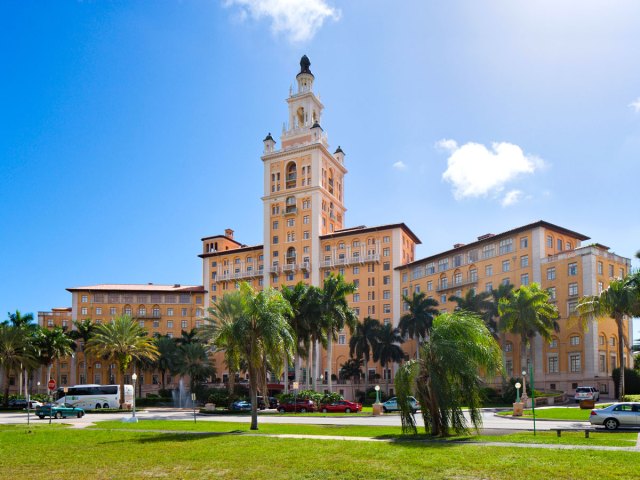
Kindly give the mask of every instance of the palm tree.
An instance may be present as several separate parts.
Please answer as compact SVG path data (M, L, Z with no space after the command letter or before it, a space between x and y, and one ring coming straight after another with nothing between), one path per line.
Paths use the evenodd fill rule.
M363 363L362 359L355 358L351 358L341 365L339 374L341 378L346 379L351 379L354 383L358 383L362 375L362 367Z
M417 343L416 355L419 359L420 346L422 339L426 337L431 328L434 317L440 312L436 309L438 302L432 298L428 298L424 292L414 293L411 298L403 294L403 300L408 306L408 312L401 316L398 326L403 337L407 338L416 339Z
M307 309L308 305L306 301L306 296L310 287L301 281L292 288L284 286L281 290L283 297L290 303L292 314L288 318L290 324L296 339L296 345L294 359L294 375L295 381L299 381L300 358L308 358L311 337L310 324L310 320ZM288 365L285 365L285 394L288 389Z
M43 328L38 331L35 341L39 352L40 363L47 368L46 380L51 379L51 371L54 361L73 355L72 341L65 333L61 327L55 327L51 329Z
M354 332L349 341L349 349L351 358L361 359L364 361L365 375L365 393L368 388L369 375L368 363L376 349L379 341L380 322L376 319L367 316L362 323L357 324Z
M528 357L533 362L532 354L527 355L527 349L536 335L540 335L547 342L551 341L552 332L560 330L557 322L558 311L555 305L550 302L549 292L542 290L537 283L533 283L529 286L523 285L513 292L511 296L500 300L498 307L500 318L500 328L505 331L519 335L521 340L521 368L526 368Z
M607 288L598 295L583 297L578 304L576 310L580 319L584 322L595 317L608 316L615 321L618 332L618 355L620 366L620 378L618 396L618 400L622 400L625 392L624 383L624 372L625 364L624 360L625 344L629 345L624 330L624 316L630 317L640 314L640 298L638 290L629 282L628 278L612 280Z
M8 319L2 323L15 327L24 333L24 335L32 341L35 334L38 329L38 325L32 321L35 319L32 313L22 314L18 309L13 313L8 312ZM25 369L22 366L19 370L19 387L21 391L23 387L23 375L24 373L25 385L27 377ZM26 392L26 385L25 390Z
M10 379L11 372L18 372L25 366L30 367L36 363L32 353L29 347L28 340L21 329L11 325L7 322L3 322L0 326L0 371L4 371L4 392L3 403L4 407L8 407Z
M161 386L162 390L166 390L166 385L165 381L167 372L175 371L174 367L176 359L177 345L174 339L166 335L159 335L154 338L155 345L158 351L158 356L155 361L155 365L161 375Z
M309 346L307 358L307 383L312 389L317 390L317 375L320 347L327 347L327 334L328 326L324 323L326 320L322 315L321 311L322 297L322 289L315 286L309 286L303 300L303 304L301 309L305 318L305 322L308 328L309 340Z
M485 323L496 339L498 339L500 330L499 325L499 304L502 299L509 299L513 295L514 285L510 283L501 283L497 289L492 289L491 294L493 301Z
M373 351L373 358L374 362L380 361L384 373L386 370L387 363L401 363L404 359L404 352L399 344L403 343L403 338L398 328L394 328L390 324L386 324L379 329L377 337L377 343ZM389 393L389 379L388 378L386 384L387 396Z
M323 288L321 292L319 309L322 320L321 322L324 327L327 338L327 370L328 390L332 391L332 347L333 341L337 341L337 334L347 326L351 334L354 330L357 324L358 319L354 312L349 306L346 296L355 292L356 288L354 284L345 282L342 275L335 276L330 274L324 281Z
M196 385L204 381L211 376L215 376L216 372L212 361L209 357L209 353L203 344L199 342L193 342L181 345L177 349L174 367L174 371L182 376L187 375L190 377L190 392L194 394Z
M132 361L144 359L155 360L158 355L158 350L154 343L152 338L146 336L146 332L130 315L122 315L114 318L112 322L98 325L94 335L87 344L86 351L91 355L105 358L116 363L120 374L120 406L124 405L124 376Z
M74 329L68 332L69 337L73 340L72 347L74 351L80 350L83 354L84 362L83 375L86 383L89 383L88 376L88 366L89 360L87 356L86 349L87 344L95 331L96 325L90 318L83 320L77 320L73 321ZM81 341L80 345L77 341Z
M407 396L415 393L420 403L426 432L435 435L447 435L452 428L457 433L467 432L468 426L463 408L467 408L471 423L477 429L481 424L481 393L482 383L480 372L485 377L491 377L501 371L501 355L500 348L480 317L465 311L459 311L440 315L435 318L429 336L422 347L422 358L405 363L399 369L395 380L397 399L400 406L403 432L417 433L415 419Z
M456 310L463 310L476 314L484 319L487 326L494 336L495 338L498 335L496 322L493 318L494 305L492 293L485 291L479 293L473 288L467 291L463 297L453 295L448 298L449 301L456 302L457 305Z
M193 343L198 341L198 329L192 327L191 331L181 330L181 336L175 339L176 343L179 345L184 345Z
M245 282L241 282L239 290L239 295L241 310L233 320L219 323L212 344L221 349L230 349L246 360L249 373L250 396L251 400L251 430L258 430L257 413L257 393L260 388L263 395L267 395L266 380L266 367L267 363L276 374L282 369L282 354L291 357L295 342L292 329L287 320L291 313L291 307L279 291L269 288L257 293Z

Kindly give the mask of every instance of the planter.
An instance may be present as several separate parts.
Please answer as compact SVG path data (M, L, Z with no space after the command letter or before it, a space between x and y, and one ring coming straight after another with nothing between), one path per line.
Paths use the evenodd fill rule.
M593 400L581 400L579 404L581 410L582 409L593 409L595 406L595 401Z
M522 402L514 402L513 405L513 411L512 416L521 416L523 415L524 403Z
M215 409L215 404L211 403L206 403L204 407L205 410L208 411L214 411Z
M372 407L372 412L373 416L378 416L382 415L383 411L383 407L381 403L374 403Z

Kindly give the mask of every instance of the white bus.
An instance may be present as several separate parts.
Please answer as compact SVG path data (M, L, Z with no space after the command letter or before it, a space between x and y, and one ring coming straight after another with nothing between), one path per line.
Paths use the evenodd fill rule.
M87 385L78 385L67 388L66 394L63 388L58 388L58 398L55 403L64 404L68 404L85 409L119 408L120 404L120 385L107 385L89 384ZM132 404L134 392L132 385L124 385L125 394L124 399L125 404Z

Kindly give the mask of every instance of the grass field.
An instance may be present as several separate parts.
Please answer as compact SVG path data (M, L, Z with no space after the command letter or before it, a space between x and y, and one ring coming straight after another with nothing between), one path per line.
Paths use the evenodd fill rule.
M457 443L430 443L418 442L382 443L248 437L240 435L224 436L207 436L187 434L165 434L130 431L67 429L42 425L28 429L24 427L0 427L0 467L7 478L124 479L151 478L212 478L235 479L253 478L323 479L331 478L352 479L446 479L510 479L526 466L526 478L565 479L584 477L600 478L631 478L637 469L638 453L609 451L552 450L536 448L514 448L461 445Z
M583 410L579 408L550 407L552 408L548 408L536 409L536 418L540 419L561 420L584 421L588 421L590 415L591 409ZM525 409L523 413L523 417L532 417L532 409ZM499 412L498 415L505 416L511 416L513 411Z

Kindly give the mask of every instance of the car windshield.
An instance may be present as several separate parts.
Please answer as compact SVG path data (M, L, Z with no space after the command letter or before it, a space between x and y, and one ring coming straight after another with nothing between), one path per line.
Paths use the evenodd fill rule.
M576 389L577 394L578 393L589 393L591 392L591 388L585 387L580 387Z

